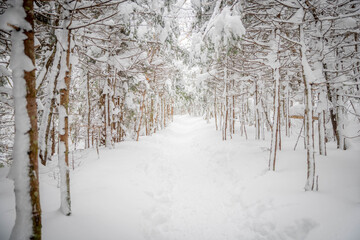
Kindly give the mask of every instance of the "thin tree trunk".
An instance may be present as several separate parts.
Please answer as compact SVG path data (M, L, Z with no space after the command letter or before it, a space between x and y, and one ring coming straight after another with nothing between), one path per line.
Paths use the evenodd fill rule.
M55 154L56 148L55 131L55 120L53 116L52 120L52 124L51 139L51 144L52 142L51 149L51 156L53 156Z
M93 149L94 146L94 128L92 128L91 135L91 145Z
M144 104L145 111L144 109L145 115L145 135L147 136L151 135L149 133L149 123L148 118L149 112L148 101L148 97L146 100L146 104Z
M231 101L232 97L230 95L229 98L229 105L228 112L229 112L228 116L229 114L228 118L229 132L229 136L231 140L232 138L232 105Z
M104 88L103 92L104 98L104 125L105 143L105 147L110 147L111 145L111 135L110 116L110 109L109 91L109 82L106 82Z
M65 65L62 63L64 62L62 59L61 70L59 71L65 71L63 82L61 83L60 94L59 119L59 161L60 177L61 181L60 185L61 197L61 210L63 214L67 216L71 215L70 183L69 160L69 144L68 140L69 136L69 95L71 76L71 65L70 61L71 49L71 31L67 28L70 22L68 18L69 18L70 14L68 11L65 11L63 16L65 20L64 20L62 32L64 38L66 37L67 40L66 45L64 43L63 49L64 53L63 53L62 57L65 57Z
M338 131L337 132L338 126L336 114L333 108L330 108L329 110L330 118L332 125L334 137L337 144L338 149L339 147L339 143L340 141ZM329 83L326 84L327 90L327 95L330 102L334 104L336 103L334 103Z
M90 91L90 76L88 71L87 74L87 100L88 106L87 123L87 148L91 147L90 146L90 136L91 120L91 108Z
M223 115L224 117L223 110L223 103L221 103L220 106L220 119L219 126L221 131L223 128L223 123L222 125L223 119Z
M321 113L319 113L318 122L319 141L319 154L322 155L326 155L326 147L325 130L325 111L321 111Z
M43 165L46 165L48 158L48 144L49 136L51 121L53 116L53 112L56 105L57 85L58 80L60 63L61 53L60 49L61 47L58 42L55 46L56 52L54 58L53 65L51 71L48 88L48 96L46 100L45 107L41 121L39 132L39 156Z
M223 140L226 140L227 138L227 133L228 111L228 99L227 78L228 78L227 74L227 66L225 66L224 69L224 93L225 103L224 108L225 106L224 112L225 116L224 117L222 130L223 136ZM227 64L227 61L226 62Z
M49 143L48 143L50 131L52 119L53 119L53 113L55 106L56 102L55 104L56 99L53 98L51 101L50 111L48 116L47 117L47 122L46 126L45 135L43 140L41 139L40 141L46 141L44 142L44 146L45 152L44 150L44 155L40 154L42 153L40 152L39 156L43 165L46 165L46 163L52 155L49 158L48 153L48 147Z
M225 103L225 118L223 122L224 126L223 127L223 140L227 140L227 129L228 125L227 127L228 119L228 98L226 95L225 100L226 98Z
M280 152L282 149L282 144L281 129L281 121L280 106L278 109L278 137L279 141L278 139L279 147L278 145Z
M289 101L289 86L287 86L286 89L286 93L285 102L284 106L285 106L284 112L285 116L285 125L286 125L285 127L286 131L285 133L287 137L290 137L290 125L289 110L290 106Z
M107 131L108 129L107 136L107 146L111 146L112 144L112 129L111 125L112 119L111 103L110 88L111 85L110 78L108 78L108 91L106 95L107 97L107 109L106 107L107 115ZM107 66L109 66L109 70L108 74L110 75L110 65Z
M233 99L232 108L232 133L235 134L235 96L231 97L233 98L232 101Z
M138 127L137 132L137 136L136 141L140 140L139 139L140 132L142 123L143 113L144 108L145 100L146 91L144 91L143 95L143 99L141 103L140 110L139 124Z
M313 116L312 99L312 92L310 82L310 78L309 80L305 69L305 65L308 64L306 56L306 51L303 26L301 25L299 26L300 38L301 46L300 51L302 74L303 81L304 85L305 103L305 114L304 118L305 122L305 133L307 156L307 178L305 186L305 191L313 191L315 182L315 159L313 147L314 145L313 140L313 119L312 114Z
M272 128L271 143L270 153L269 160L269 170L275 171L276 161L276 157L278 145L279 129L280 107L280 65L278 57L278 51L280 42L280 38L278 33L279 29L275 29L275 38L273 42L272 50L276 55L276 59L272 67L273 77L275 81L274 92L274 112Z
M303 123L300 130L299 135L298 135L296 143L294 147L294 151L295 151L299 140L301 136L301 134L303 130L304 126L304 121Z
M103 131L104 140L104 144L106 148L107 146L107 136L108 138L107 133L107 106L106 102L107 102L106 94L103 93L103 94L100 101L103 106L102 107L103 114L102 115L104 132ZM100 144L101 142L100 140L102 140L102 139L100 139L99 138Z
M154 100L155 99L151 98L150 107L150 125L149 123L150 127L149 127L150 129L150 135L153 131L154 133Z
M171 120L173 123L174 113L174 101L172 98L171 102L172 106L171 104Z
M217 97L216 92L216 88L215 86L214 93L215 91L214 96L215 94L214 101L214 114L215 122L216 130L218 130L218 126L217 113Z
M256 80L255 83L255 139L259 140L260 138L260 121L259 104L258 89L258 85Z
M166 100L165 98L164 98L163 102L164 100L163 107L163 123L164 121L163 126L163 130L166 126Z

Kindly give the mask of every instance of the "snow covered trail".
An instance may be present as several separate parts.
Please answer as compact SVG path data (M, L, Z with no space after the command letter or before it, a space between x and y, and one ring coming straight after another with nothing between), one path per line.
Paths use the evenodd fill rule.
M59 211L59 191L50 166L41 169L41 197L43 213L43 227L44 239L76 239L157 240L175 240L296 239L316 240L321 239L360 239L360 174L359 150L339 151L330 147L326 158L317 157L320 180L320 192L304 192L306 162L304 149L293 152L294 139L284 141L283 149L280 153L276 173L267 171L268 150L269 142L249 139L237 135L231 140L225 142L221 140L221 133L214 130L213 124L207 124L203 119L186 116L177 116L168 128L150 137L141 137L139 142L123 142L117 145L115 149L101 149L99 160L94 150L84 151L83 156L78 158L71 176L72 206L73 214L69 217L63 216ZM0 174L0 239L8 239L14 220L14 200L11 181L4 178L5 174ZM248 128L248 134L251 139L252 130Z

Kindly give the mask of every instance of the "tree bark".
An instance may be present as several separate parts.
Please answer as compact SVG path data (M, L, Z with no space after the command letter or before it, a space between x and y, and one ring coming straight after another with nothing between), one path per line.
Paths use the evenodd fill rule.
M214 114L215 124L216 130L218 130L218 126L217 113L217 98L216 91L216 87L215 85L214 92Z
M137 136L136 141L140 140L139 139L140 132L142 123L143 113L145 103L145 99L146 91L144 91L143 95L142 93L143 97L140 108L140 112L139 123L138 128L136 134L137 132Z
M272 67L273 77L275 82L274 91L274 112L272 128L271 140L271 144L269 160L269 170L275 171L276 161L276 157L279 139L279 135L280 107L280 63L278 57L278 52L280 41L279 32L278 34L279 29L276 29L274 38L273 42L272 51L276 58L274 63Z
M91 120L91 108L90 91L90 76L88 71L87 74L87 100L88 106L87 123L87 148L91 147L90 146L90 136Z
M13 52L13 59L10 61L23 61L23 59L16 59L16 56L25 54L31 62L33 67L15 66L13 69L14 95L15 111L15 131L14 150L13 157L14 161L8 177L14 180L14 187L16 203L16 218L15 225L11 234L10 239L32 239L41 240L41 213L39 188L38 157L38 140L37 117L36 88L35 65L34 36L34 19L33 0L24 0L22 4L26 15L25 20L32 27L25 29L21 28L14 30L12 34ZM31 223L31 232L28 231L29 227ZM24 125L24 121L29 123ZM22 107L24 104L26 108ZM23 234L30 234L25 236Z
M33 70L28 72L24 70L24 78L26 82L27 88L26 100L27 104L26 107L28 115L30 119L30 125L31 127L29 131L30 144L28 154L30 162L29 165L30 188L30 192L32 211L32 226L33 234L30 239L41 239L41 230L42 226L41 221L41 210L40 201L39 184L38 161L38 140L37 117L36 88L35 68ZM24 54L30 58L35 67L34 33L34 17L33 0L24 0L23 4L26 14L25 20L31 24L31 30L27 31L25 29L24 34L28 37L24 41Z
M305 186L305 191L313 191L315 182L315 163L314 148L313 129L314 131L313 122L313 115L312 96L312 92L310 82L307 75L305 68L305 64L308 64L306 56L306 49L304 37L304 32L303 27L301 24L299 27L300 43L301 41L300 54L301 64L303 83L304 83L305 105L304 123L305 129L305 139L307 155L307 178Z
M47 102L43 116L41 127L45 128L44 130L40 131L39 142L40 140L39 156L43 165L46 165L47 160L49 159L48 154L48 147L49 143L48 143L50 131L51 122L53 118L53 113L56 106L57 84L57 82L59 74L59 67L60 57L61 53L57 51L55 58L54 64L55 64L52 68L53 73L56 72L54 75L51 75L51 79L54 76L52 89L48 90L53 92L49 95L51 95L51 99L48 99L49 102ZM52 79L49 80L52 81Z
M55 131L55 121L53 117L52 119L52 123L51 138L51 156L53 156L55 154L56 148Z
M64 41L66 37L66 44L63 48L63 52L62 57L65 57L65 67L62 63L60 71L65 71L63 82L60 85L60 95L59 118L59 162L60 176L61 206L61 210L63 214L67 216L71 215L70 183L69 160L69 144L68 140L69 136L69 95L71 76L71 65L70 61L71 49L71 32L68 28L70 23L69 19L70 15L68 11L64 10L65 11L63 15L64 19L62 32ZM60 62L64 62L63 60Z

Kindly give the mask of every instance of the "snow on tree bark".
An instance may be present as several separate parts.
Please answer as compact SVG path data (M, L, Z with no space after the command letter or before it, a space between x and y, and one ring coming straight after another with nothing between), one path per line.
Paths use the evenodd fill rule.
M10 239L41 239L41 214L39 184L38 161L38 140L37 117L36 87L35 68L34 33L34 19L33 0L18 0L11 3L14 5L7 11L8 17L5 13L0 20L6 22L12 31L11 37L12 45L12 49L10 66L13 72L13 92L15 107L15 135L13 157L13 163L8 177L14 180L14 187L16 203L16 218L14 227L11 234Z
M87 135L86 144L86 148L89 148L90 146L90 137L91 119L91 104L90 87L90 76L88 71L86 75L87 91Z
M111 147L111 135L110 116L110 99L109 95L110 91L109 82L109 78L105 83L102 94L104 95L104 124L105 142L105 147Z
M273 76L275 84L274 89L274 105L273 120L271 138L271 144L269 160L269 170L275 171L276 161L276 155L278 146L279 134L280 106L280 64L278 56L280 40L279 34L279 30L277 28L274 33L275 35L272 44L272 52L270 53L269 60L271 63Z
M225 61L224 72L224 87L223 98L225 99L224 106L224 116L222 130L222 138L223 140L227 140L227 131L228 125L227 127L228 121L228 84L228 72L226 64L227 64L227 57Z
M314 148L313 129L314 131L313 124L313 114L312 95L310 82L314 80L313 77L312 71L309 65L308 61L306 57L306 48L304 36L304 30L302 25L299 25L300 47L300 52L302 75L304 87L305 101L304 125L305 127L305 140L307 155L307 178L305 186L305 191L313 191L315 182L315 163Z
M69 136L69 92L71 77L71 65L70 61L71 49L71 32L68 28L70 23L69 17L70 17L69 11L65 9L63 13L63 17L62 28L57 37L61 44L62 48L62 52L60 65L59 82L60 97L59 114L59 156L58 161L60 173L60 180L61 206L60 208L63 214L68 216L71 215L70 181L69 162L69 144L68 140Z
M54 58L53 65L51 69L48 86L48 95L45 101L46 101L44 110L41 121L39 132L39 156L43 165L46 165L48 158L48 151L47 151L49 143L48 142L51 123L53 111L55 104L56 99L55 97L57 85L58 69L60 61L60 57L61 53L60 51L61 47L58 42L55 47L56 50Z

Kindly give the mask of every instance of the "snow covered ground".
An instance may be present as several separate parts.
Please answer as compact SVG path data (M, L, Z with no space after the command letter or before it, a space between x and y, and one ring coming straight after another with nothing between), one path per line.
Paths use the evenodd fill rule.
M267 166L269 141L254 141L252 129L248 129L249 140L236 134L232 140L225 142L221 140L221 132L214 130L213 124L207 124L203 119L184 116L177 116L172 124L166 129L150 137L141 137L139 142L124 142L117 145L115 149L101 149L99 160L95 150L83 151L75 154L75 170L71 172L72 216L66 217L59 212L59 190L57 186L57 174L53 174L55 162L41 169L41 201L43 213L43 239L73 239L174 240L297 239L360 240L360 150L357 145L347 151L336 150L334 145L328 144L328 157L316 156L319 179L319 192L304 192L306 161L302 143L299 143L297 152L293 151L296 136L290 139L283 137L283 149L279 154L276 172L267 172ZM8 239L15 219L13 185L11 181L5 178L7 170L3 167L0 171L0 239Z

